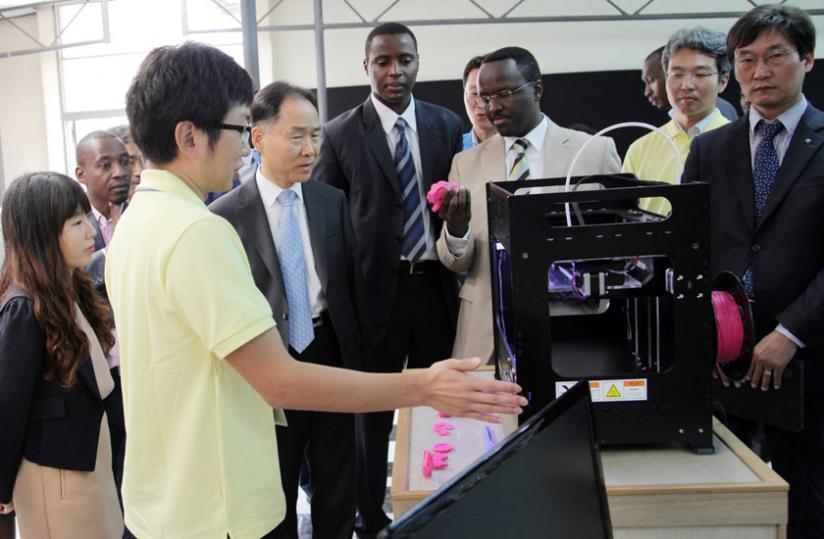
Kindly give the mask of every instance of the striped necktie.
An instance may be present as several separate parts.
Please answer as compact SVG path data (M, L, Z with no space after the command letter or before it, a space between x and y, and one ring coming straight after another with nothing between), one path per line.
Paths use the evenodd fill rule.
M314 333L307 281L307 269L301 233L295 209L298 194L287 188L278 195L277 202L281 207L280 226L278 241L276 247L284 285L289 315L288 344L297 352L301 354L314 339Z
M407 123L403 118L398 118L395 124L395 129L397 133L397 142L394 154L394 163L402 194L403 232L401 248L402 255L411 262L418 261L426 249L426 243L422 204L418 184L417 174L405 131Z
M517 139L510 148L510 152L514 154L515 158L508 175L508 180L513 181L519 181L527 179L529 175L529 165L526 153L528 142L524 139Z

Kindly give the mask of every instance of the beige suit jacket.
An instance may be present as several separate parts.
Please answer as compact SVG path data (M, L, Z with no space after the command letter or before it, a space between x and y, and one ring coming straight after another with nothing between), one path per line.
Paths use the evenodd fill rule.
M507 180L504 138L496 134L480 145L460 153L453 158L449 180L465 186L471 192L471 239L461 256L452 255L447 246L444 227L436 245L439 257L443 264L456 273L468 271L468 275L459 292L460 304L453 357L463 358L476 356L486 360L491 357L493 350L493 329L487 216L485 183ZM550 121L543 149L543 177L565 177L577 151L591 136L585 133L564 128ZM621 165L613 140L607 137L599 137L583 153L576 164L574 175L619 173Z

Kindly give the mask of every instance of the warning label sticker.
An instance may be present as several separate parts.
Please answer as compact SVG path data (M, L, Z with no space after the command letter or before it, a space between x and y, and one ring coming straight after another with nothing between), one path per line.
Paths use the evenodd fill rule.
M591 395L593 402L629 401L647 401L647 379L621 379L619 380L602 380L589 382ZM575 384L575 381L558 381L556 384L556 398L560 396Z

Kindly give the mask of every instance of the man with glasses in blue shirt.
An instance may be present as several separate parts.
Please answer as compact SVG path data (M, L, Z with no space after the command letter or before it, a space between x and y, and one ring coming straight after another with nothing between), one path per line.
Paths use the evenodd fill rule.
M478 97L497 133L479 145L455 156L448 179L462 186L458 193L447 193L443 200L440 215L446 224L437 243L438 254L442 262L455 273L468 272L460 293L460 310L453 354L458 351L487 359L491 357L493 349L492 315L485 188L487 182L566 176L577 150L592 137L584 133L564 128L554 123L542 113L540 105L543 89L539 64L528 50L516 47L505 47L485 56L478 74ZM598 137L580 158L574 171L574 175L616 173L620 170L620 162L612 138Z

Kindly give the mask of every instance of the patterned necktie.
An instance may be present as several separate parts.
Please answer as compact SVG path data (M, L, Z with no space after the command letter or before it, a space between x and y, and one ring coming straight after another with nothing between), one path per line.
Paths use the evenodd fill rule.
M282 208L280 219L280 231L277 248L278 256L285 288L289 318L289 328L288 337L289 345L300 354L313 341L314 335L307 281L307 272L302 239L295 208L297 195L294 191L288 189L281 192L277 198L277 202Z
M411 263L419 260L426 248L426 242L420 192L419 192L417 174L405 131L407 123L403 118L398 118L395 125L397 133L397 142L394 154L394 165L399 180L402 196L403 222L403 234L401 252Z
M529 165L526 153L528 142L524 139L517 139L510 148L510 152L513 152L515 156L513 163L508 175L508 180L513 181L519 181L527 179L529 175Z
M774 142L775 137L785 128L780 121L771 123L761 120L757 127L760 136L760 140L755 152L753 172L756 220L760 219L779 168L779 161Z
M759 221L767 202L773 184L779 168L779 161L777 152L775 148L774 139L784 128L780 121L771 123L761 120L756 127L759 134L760 140L756 149L753 164L754 205L756 221ZM751 299L755 297L752 267L746 269L743 278L744 284L748 294Z

